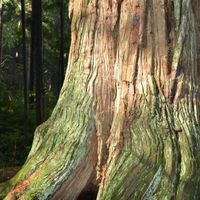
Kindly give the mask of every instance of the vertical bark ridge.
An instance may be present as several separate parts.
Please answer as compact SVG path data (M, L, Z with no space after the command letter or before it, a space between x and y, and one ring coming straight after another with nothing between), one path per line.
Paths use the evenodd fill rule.
M94 65L96 66L98 73L97 78L95 82L95 91L94 89L95 94L96 104L96 123L98 142L98 163L97 168L98 172L97 177L101 180L101 174L102 168L106 161L107 157L107 149L106 142L109 136L112 119L114 95L114 84L113 77L115 58L116 57L115 52L115 37L114 32L118 17L118 1L112 1L112 3L109 1L98 1L98 20L96 26L95 35L95 39L94 58L95 62ZM102 39L104 40L100 43Z

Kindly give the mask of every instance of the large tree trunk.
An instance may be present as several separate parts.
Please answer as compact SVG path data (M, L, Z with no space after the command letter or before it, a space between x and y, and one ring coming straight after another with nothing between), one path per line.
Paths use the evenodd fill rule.
M200 59L198 55L200 51L200 16L199 12L200 6L199 0L176 0L172 1L162 0L71 0L70 7L70 15L72 19L72 38L69 64L63 87L57 104L49 120L37 128L31 151L21 171L11 180L1 185L0 194L7 199L63 199L70 200L77 199L82 190L88 190L91 183L97 187L97 199L102 200L165 199L199 199L200 193L200 156L200 132L199 128L200 116L199 93Z

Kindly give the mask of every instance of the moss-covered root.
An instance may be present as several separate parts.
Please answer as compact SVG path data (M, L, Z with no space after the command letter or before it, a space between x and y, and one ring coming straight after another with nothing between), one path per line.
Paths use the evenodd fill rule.
M73 87L73 82L71 82L66 86L71 95L62 94L57 105L48 121L39 127L37 128L34 139L32 149L25 164L16 176L9 181L0 185L0 198L4 198L8 200L13 199L47 199L54 196L59 196L58 200L63 194L69 198L67 199L76 199L79 194L85 186L93 173L96 165L97 152L96 137L96 132L94 124L94 119L92 111L93 105L93 100L91 96L84 92L83 88L78 87L71 92ZM59 192L64 190L68 192ZM80 93L80 88L83 92Z
M61 199L64 197L68 199L76 199L80 193L87 183L94 171L96 164L96 137L92 135L83 142L87 145L83 147L83 144L77 144L76 149L72 147L67 151L65 153L65 146L61 146L60 148L56 149L47 156L45 160L42 161L42 164L38 164L35 170L31 173L32 169L34 168L35 160L39 156L39 152L29 160L27 162L19 173L11 180L5 183L0 185L0 199L6 198L4 200L19 199L24 199L28 200L37 199Z
M114 146L110 148L110 155L102 177L102 183L101 183L97 199L100 200L112 200L155 199L159 200L166 199L199 199L199 173L197 167L199 160L195 152L197 147L194 143L191 135L195 133L195 129L191 130L193 126L193 122L188 120L182 127L182 131L180 132L169 130L165 122L160 122L156 119L142 117L131 127L131 135L132 141L129 147L130 141L124 141L122 150L120 146Z

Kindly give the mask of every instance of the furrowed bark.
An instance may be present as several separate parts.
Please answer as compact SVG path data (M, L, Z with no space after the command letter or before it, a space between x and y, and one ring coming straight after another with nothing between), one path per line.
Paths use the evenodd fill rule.
M126 64L116 64L115 66L119 73L117 81L117 96L115 101L114 118L112 123L109 152L109 157L104 172L104 178L101 183L97 199L148 199L152 197L156 199L169 199L173 198L178 199L198 199L199 193L199 175L198 168L199 158L198 154L199 126L199 104L197 100L199 97L199 88L197 80L199 75L197 54L199 50L197 46L199 39L196 34L199 21L195 10L199 6L197 2L186 1L182 1L181 10L177 12L178 3L171 5L166 1L136 1L133 3L124 1L121 6L121 28L125 24L126 16L132 14L133 16L129 18L135 20L133 29L131 26L132 22L126 23L125 33L120 27L119 40L119 48L118 55L120 62L125 62ZM173 11L176 24L167 24L166 18L172 17L167 14ZM130 45L132 40L136 39L135 45L129 46L129 53L125 41L128 39L127 45ZM146 10L143 6L148 6L148 7L145 18L141 12ZM131 73L127 73L130 67L133 67ZM127 12L130 8L136 12ZM171 10L176 4L175 11ZM178 13L182 13L180 19ZM188 69L192 66L193 70Z
M70 15L72 19L72 38L68 69L58 102L49 120L37 128L31 151L23 168L12 180L0 186L0 195L6 199L18 198L23 199L77 199L80 193L91 183L95 184L98 189L97 199L102 200L163 199L199 199L199 150L199 126L200 116L199 93L200 59L198 55L200 51L200 15L198 11L200 7L198 0L176 0L172 1L164 0L113 0L109 1L105 0L75 0L70 2ZM92 178L95 173L97 181Z

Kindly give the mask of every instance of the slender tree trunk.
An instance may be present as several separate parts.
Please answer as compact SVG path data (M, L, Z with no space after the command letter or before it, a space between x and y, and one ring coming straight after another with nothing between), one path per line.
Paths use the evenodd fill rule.
M30 65L29 69L30 67L29 78L29 86L30 96L29 100L31 107L34 103L35 95L34 96L35 90L35 77L34 60L34 47L35 47L34 43L35 39L34 38L35 34L35 30L34 27L35 27L33 18L34 18L33 12L32 11L31 30L31 41L30 48L31 46L30 51Z
M0 2L0 66L2 62L3 50L3 19L4 5L2 1L2 0Z
M43 76L43 70L42 41L42 5L41 0L32 0L32 27L33 30L32 35L33 39L32 48L32 68L31 73L35 74L34 73L34 69L35 71L36 95L36 121L38 125L42 123L44 120L44 95ZM34 79L34 74L33 77Z
M30 76L29 81L29 86L30 96L29 100L31 108L34 104L35 98L35 68L34 59L34 55L35 49L34 51L35 45L35 33L36 29L35 26L35 22L34 18L36 17L35 12L32 11L31 21L31 41L30 48L31 46L30 50L31 48L30 55L30 67L29 67L30 69L29 78ZM33 11L33 0L32 1L32 9Z
M24 71L23 69L24 77L24 120L25 133L29 132L28 131L29 120L29 98L28 77L27 59L27 56L26 51L27 53L26 44L26 27L25 10L25 4L24 0L21 0L21 15L22 27L22 31L23 39L22 37L23 43L23 63Z
M72 0L70 4L70 15L72 19L72 38L68 69L58 102L50 118L43 124L36 129L32 149L22 169L12 180L0 185L0 195L6 199L22 198L33 199L63 199L70 200L77 199L82 190L90 190L91 183L97 188L97 200L169 199L199 199L200 193L200 155L200 105L199 101L200 93L200 85L198 79L200 75L200 60L199 56L200 50L200 4L198 0L176 0L172 1L156 0L94 0L90 1L80 0Z
M29 100L31 107L34 103L35 95L35 86L34 88L35 84L34 85L35 81L35 71L33 63L33 52L32 37L31 39L31 45L30 60L30 65L29 78L30 76L29 81L29 87L30 95ZM32 36L32 33L31 34Z
M62 87L64 79L64 41L65 43L64 38L64 0L59 0L60 2L59 1L60 7L60 50L59 65L59 69L58 86L58 90L59 92Z

